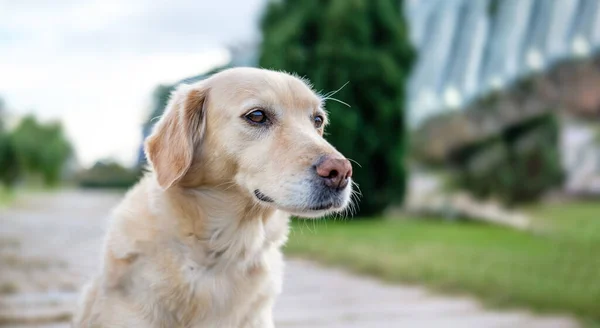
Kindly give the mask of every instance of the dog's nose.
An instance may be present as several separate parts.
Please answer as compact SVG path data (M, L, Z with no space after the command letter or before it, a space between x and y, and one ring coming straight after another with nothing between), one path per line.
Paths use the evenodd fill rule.
M331 188L340 189L344 188L348 185L349 179L352 175L352 165L348 159L340 157L336 157L329 155L325 155L318 160L316 167L317 174L322 178L327 186Z

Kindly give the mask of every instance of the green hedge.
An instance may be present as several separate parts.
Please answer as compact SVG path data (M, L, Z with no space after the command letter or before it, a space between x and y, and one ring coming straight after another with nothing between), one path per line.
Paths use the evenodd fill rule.
M461 149L454 153L451 160L456 170L456 182L458 187L468 190L478 198L496 197L508 205L531 202L537 200L547 191L560 185L563 180L563 173L561 165L558 141L559 128L555 116L549 114L525 121L504 131L501 135Z
M86 188L96 188L119 189L126 189L134 185L139 179L143 173L141 169L128 169L116 163L98 163L90 169L80 173L77 178L77 183L79 187Z

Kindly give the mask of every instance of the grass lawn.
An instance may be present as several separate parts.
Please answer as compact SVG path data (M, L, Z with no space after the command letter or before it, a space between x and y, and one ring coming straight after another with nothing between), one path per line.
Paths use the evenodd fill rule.
M286 250L288 254L308 257L325 263L344 266L358 272L378 276L386 280L420 283L449 292L464 292L477 295L488 304L496 306L523 306L543 312L562 312L574 314L592 326L600 322L600 203L577 203L579 204L548 205L543 208L527 209L539 218L537 222L544 228L540 233L529 233L476 223L457 223L429 220L401 219L397 220L295 221Z
M12 192L8 190L1 186L0 187L0 208L2 208L8 206L10 202L14 199L14 192Z

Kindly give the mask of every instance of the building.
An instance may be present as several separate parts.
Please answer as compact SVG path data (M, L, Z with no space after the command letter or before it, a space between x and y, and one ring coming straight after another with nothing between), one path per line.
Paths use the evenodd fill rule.
M543 71L559 61L570 58L587 56L600 50L600 2L595 0L413 0L405 2L407 16L411 29L411 37L419 55L409 85L408 96L409 122L414 129L428 118L447 111L462 109L472 100L494 89L503 88L520 77L536 71Z
M415 129L430 117L444 112L463 109L472 100L494 89L505 87L520 77L536 71L543 71L559 61L570 58L587 56L600 50L600 2L596 0L469 0L406 0L405 9L411 29L411 37L418 52L418 59L409 83L408 98L409 123Z
M409 84L407 104L409 125L416 131L430 119L455 111L463 111L475 100L495 90L504 89L516 81L534 73L544 74L552 70L557 64L576 59L598 58L600 47L600 0L413 0L405 2L405 10L411 29L411 37L418 52L418 60L414 68ZM561 150L566 177L565 190L577 193L600 193L600 144L595 127L577 120L562 119ZM562 92L571 93L576 100L567 105L557 104L567 111L574 112L575 102L586 105L594 114L600 111L597 80L600 75L596 72L572 72L570 79L562 79ZM597 65L593 64L588 68L597 71ZM426 144L432 144L438 140L431 140Z

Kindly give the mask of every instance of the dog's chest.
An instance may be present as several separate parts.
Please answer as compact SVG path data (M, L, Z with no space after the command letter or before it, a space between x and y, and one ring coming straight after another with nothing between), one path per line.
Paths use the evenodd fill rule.
M260 313L262 307L270 305L275 297L281 290L283 271L283 261L279 245L267 234L255 231L245 236L239 235L232 239L225 241L218 238L205 241L199 240L187 244L183 252L184 256L181 265L181 282L188 294L185 301L177 307L178 317L184 322L190 322L190 327L204 327L213 322L229 322L233 325L249 320L248 316L254 313ZM233 237L232 232L228 231L221 231L218 237L223 238Z

